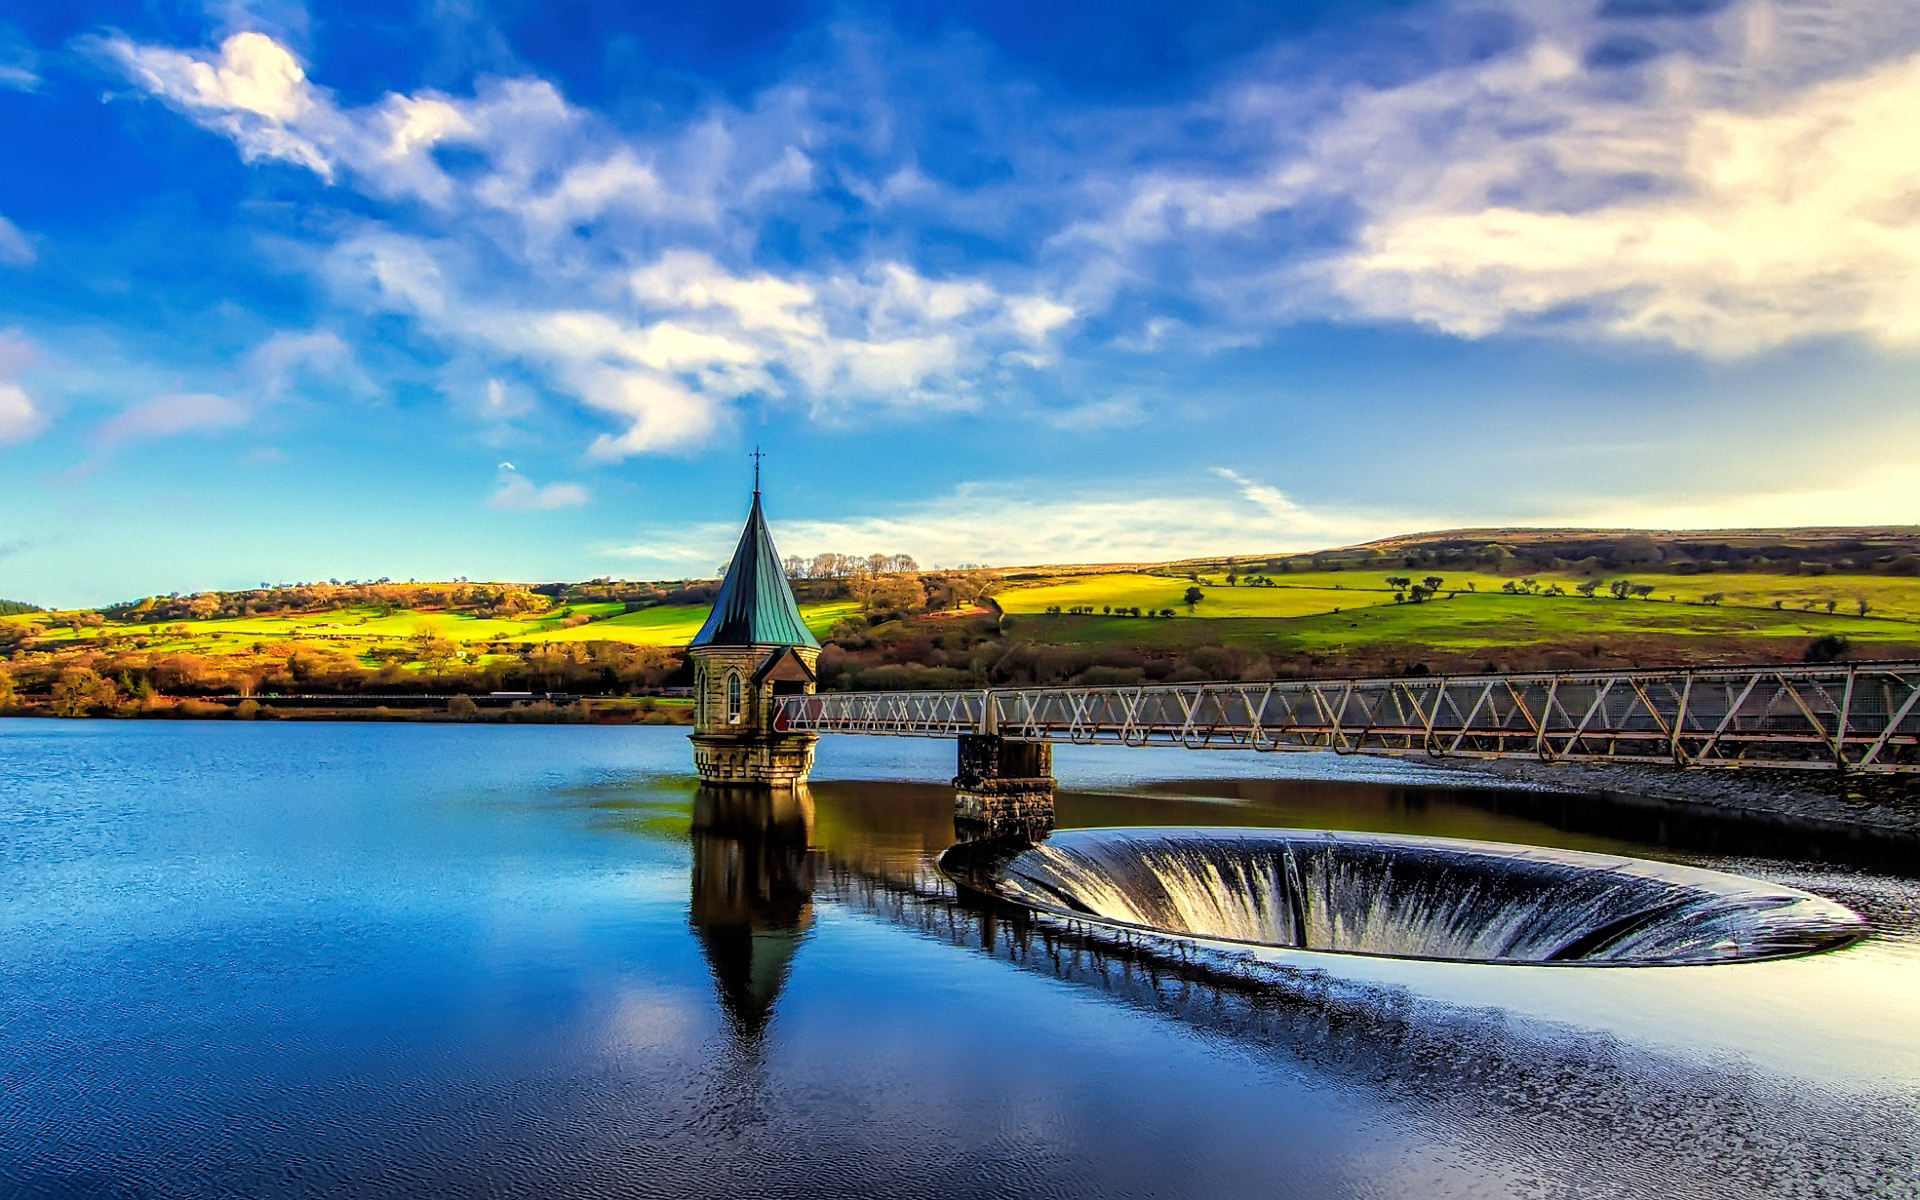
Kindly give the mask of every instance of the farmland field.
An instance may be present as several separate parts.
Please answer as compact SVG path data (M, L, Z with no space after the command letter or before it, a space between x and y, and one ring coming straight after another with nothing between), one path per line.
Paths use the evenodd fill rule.
M676 647L685 645L697 632L709 611L702 605L663 605L626 613L618 603L577 603L523 619L480 617L466 611L343 609L303 614L107 625L98 630L51 628L37 640L46 649L77 648L110 634L144 639L143 649L159 653L232 653L259 643L313 643L361 656L381 647L400 645L423 634L467 647L501 643L514 645L599 641L645 646ZM859 609L850 600L802 605L802 617L817 636ZM39 613L0 617L0 621L20 626L47 623L67 614ZM564 617L592 616L597 619L568 626Z
M1707 630L1837 631L1865 638L1914 639L1920 632L1920 579L1909 577L1755 574L1678 575L1613 573L1603 577L1553 571L1529 577L1543 589L1557 584L1568 593L1581 584L1599 581L1598 596L1512 596L1501 591L1514 577L1475 571L1444 573L1440 597L1423 605L1397 604L1386 575L1421 576L1412 570L1396 572L1324 571L1273 575L1274 586L1229 585L1219 576L1180 577L1140 574L1081 576L1008 588L994 597L1005 613L1042 615L1048 607L1173 609L1180 618L1302 618L1385 608L1400 614L1386 627L1407 631L1514 620L1529 628L1551 630L1554 636L1579 636L1584 629L1601 635L1610 630L1657 627L1682 633ZM1618 577L1654 587L1652 598L1620 601L1606 594L1605 584ZM1181 597L1189 586L1200 586L1204 598L1190 610ZM1468 609L1434 608L1468 601ZM1857 615L1862 599L1868 606L1864 622ZM1716 593L1722 598L1710 605L1702 599Z

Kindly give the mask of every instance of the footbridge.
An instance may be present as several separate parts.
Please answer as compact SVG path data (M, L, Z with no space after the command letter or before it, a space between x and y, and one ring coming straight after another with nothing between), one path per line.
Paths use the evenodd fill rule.
M962 738L962 776L968 776L968 742L1104 744L1268 751L1325 751L1405 757L1527 758L1551 762L1631 762L1725 768L1759 767L1868 772L1920 772L1920 661L1849 664L1187 684L1121 687L1036 687L957 692L824 693L781 698L772 717L781 733L882 735ZM994 776L991 762L973 775Z

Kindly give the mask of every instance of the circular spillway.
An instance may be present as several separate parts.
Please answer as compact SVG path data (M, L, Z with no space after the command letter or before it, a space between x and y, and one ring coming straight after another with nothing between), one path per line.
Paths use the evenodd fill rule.
M1610 965L1723 963L1806 954L1843 945L1865 933L1865 921L1840 904L1795 888L1726 873L1630 858L1520 845L1398 835L1296 830L1116 829L1063 831L1036 845L977 842L953 846L941 859L942 870L962 885L1048 914L1178 937L1328 952L1479 962Z

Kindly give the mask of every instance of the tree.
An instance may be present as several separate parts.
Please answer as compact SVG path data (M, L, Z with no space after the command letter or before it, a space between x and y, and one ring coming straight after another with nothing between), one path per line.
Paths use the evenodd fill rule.
M1850 652L1850 641L1844 634L1827 634L1813 640L1806 648L1803 654L1803 661L1809 663L1829 663L1845 657Z
M1833 614L1837 606L1837 601L1831 599L1825 600L1825 611L1829 614Z
M419 660L430 669L436 671L443 671L455 661L459 654L459 646L451 640L439 637L431 637L423 640L415 640L416 654Z
M1857 609L1857 615L1863 617L1867 615L1871 609L1869 602L1863 597L1856 597L1855 601Z
M113 705L119 699L113 681L103 678L91 668L75 666L63 670L55 683L52 694L52 707L57 716L78 717Z
M1384 578L1389 587L1397 590L1403 590L1409 587L1412 582L1410 578L1403 576L1390 576Z
M1204 597L1204 593L1197 586L1190 586L1184 591L1183 600L1191 613L1194 608Z
M911 612L923 608L927 602L926 591L916 575L905 573L894 573L883 576L872 591L870 602L873 609L883 611Z
M1429 594L1437 592L1440 588L1444 581L1443 577L1429 574L1423 578L1421 582Z
M1718 605L1724 600L1724 593L1718 591L1705 594L1701 597L1702 601L1710 605Z
M989 571L975 569L963 571L948 577L947 583L956 608L976 604L987 595L996 581L996 577Z
M449 715L460 720L471 720L478 714L478 706L471 698L464 694L457 694L449 700L447 710Z
M4 667L0 667L0 712L15 706L18 702L18 697L12 676Z

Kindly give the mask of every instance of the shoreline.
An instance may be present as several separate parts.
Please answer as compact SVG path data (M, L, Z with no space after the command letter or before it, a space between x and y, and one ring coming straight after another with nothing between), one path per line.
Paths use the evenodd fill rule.
M1683 768L1662 764L1626 763L1551 763L1525 759L1407 759L1431 768L1458 773L1463 781L1507 782L1568 797L1586 796L1617 807L1664 810L1677 814L1739 820L1812 835L1852 837L1865 836L1911 844L1920 855L1920 777L1891 774L1861 775L1835 771Z

